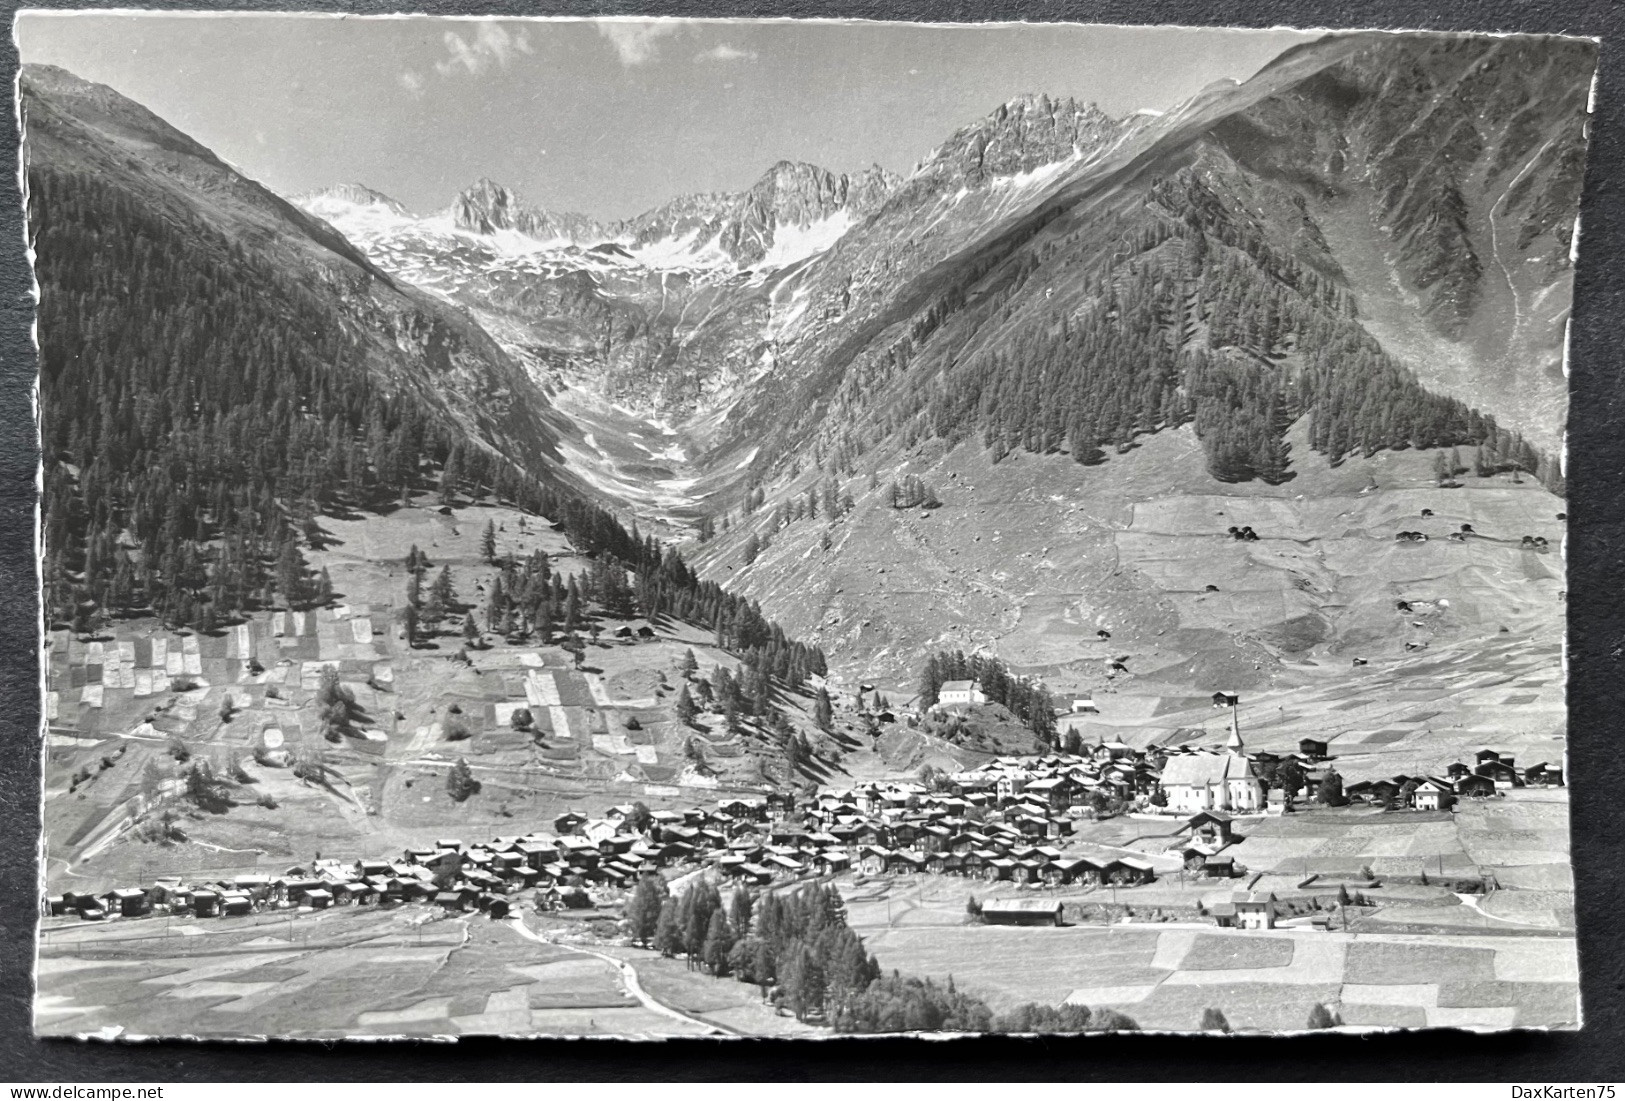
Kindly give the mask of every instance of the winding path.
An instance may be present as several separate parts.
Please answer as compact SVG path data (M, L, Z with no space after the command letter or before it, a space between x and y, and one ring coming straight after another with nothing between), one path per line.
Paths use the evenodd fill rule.
M746 1033L684 1012L658 1000L643 988L631 963L601 952L575 945L561 945L538 934L529 928L520 915L508 922L520 935L530 940L590 956L610 964L616 968L628 994L634 997L648 1010L686 1024L697 1026L713 1034L742 1036Z

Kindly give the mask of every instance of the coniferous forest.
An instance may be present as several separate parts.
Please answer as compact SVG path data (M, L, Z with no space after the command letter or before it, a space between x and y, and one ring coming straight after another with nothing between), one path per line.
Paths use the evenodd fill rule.
M875 441L896 438L909 448L925 438L981 442L997 461L1015 451L1069 455L1088 466L1131 447L1140 435L1192 424L1216 480L1281 482L1291 477L1287 430L1307 415L1310 447L1333 461L1386 449L1472 447L1477 474L1522 471L1563 492L1557 460L1458 400L1430 392L1358 323L1356 306L1329 259L1320 270L1293 255L1263 218L1220 196L1203 171L1192 167L1155 182L1133 212L1076 224L1044 218L1000 243L998 254L965 264L887 349L858 356L845 373L818 445L824 468L850 474ZM1066 289L1066 307L1034 307L1028 280ZM1103 235L1116 235L1105 253L1093 245Z

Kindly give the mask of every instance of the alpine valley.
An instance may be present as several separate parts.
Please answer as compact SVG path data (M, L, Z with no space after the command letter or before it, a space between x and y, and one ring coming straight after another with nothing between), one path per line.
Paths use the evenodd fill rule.
M953 134L902 180L876 167L851 176L781 161L745 193L684 196L628 222L607 224L535 207L485 179L427 218L354 184L298 198L392 276L467 310L571 423L556 437L563 468L604 502L682 539L703 574L750 594L797 633L819 640L841 670L867 678L903 672L925 643L1011 647L1023 666L1052 668L1079 653L1061 625L1146 624L1165 658L1210 648L1218 639L1169 640L1175 595L1123 557L1137 502L1174 492L1323 502L1371 487L1426 484L1437 448L1505 485L1521 471L1561 493L1555 462L1566 401L1562 361L1588 90L1585 46L1339 37L1290 52L1245 85L1219 84L1177 110L1111 119L1089 104L1023 95ZM1297 559L1252 578L1272 611L1220 625L1232 680L1309 648L1364 648L1377 628L1357 608L1375 597L1334 568ZM942 511L893 508L886 487L912 473L934 486ZM1493 630L1513 609L1498 606L1480 620Z
M135 879L166 845L209 868L251 848L286 863L319 849L380 854L453 831L521 833L503 821L684 797L691 791L838 788L1057 748L1195 745L1229 731L1212 693L1240 693L1249 749L1330 740L1344 780L1437 775L1484 743L1563 760L1565 352L1595 43L1507 36L1336 34L1290 49L1245 82L1218 82L1177 107L1122 116L1029 88L945 137L908 172L780 161L741 192L685 195L619 222L546 207L546 182L475 181L438 211L413 211L362 181L278 196L135 102L56 67L25 65L20 81L31 241L39 286L46 618L52 651L46 822L51 877ZM928 708L944 679L979 674L998 704L946 720ZM1542 892L1566 890L1566 837L1501 863L1563 868ZM891 940L889 902L879 962L934 974ZM231 767L259 786L227 797Z

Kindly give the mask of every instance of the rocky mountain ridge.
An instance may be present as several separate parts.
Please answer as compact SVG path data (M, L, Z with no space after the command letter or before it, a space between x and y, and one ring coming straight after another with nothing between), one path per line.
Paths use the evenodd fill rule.
M834 218L845 218L841 231L876 210L897 183L899 178L876 165L855 175L837 174L811 164L780 160L745 192L683 195L631 219L603 222L581 214L553 212L527 203L508 188L485 177L457 196L448 211L453 228L482 236L511 230L542 245L615 246L637 251L662 241L686 240L697 257L709 244L714 262L747 269L773 256L782 234L791 236Z

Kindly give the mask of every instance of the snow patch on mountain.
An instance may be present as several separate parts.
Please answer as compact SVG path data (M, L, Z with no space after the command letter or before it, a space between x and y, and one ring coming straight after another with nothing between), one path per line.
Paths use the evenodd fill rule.
M660 238L641 245L635 245L625 240L619 242L639 266L654 270L717 269L733 268L733 260L720 246L720 234L714 234L702 240L703 228L697 227L680 236Z
M806 225L780 224L775 227L772 243L759 263L760 267L783 268L823 252L832 246L852 227L854 220L849 211L842 210L825 218Z

